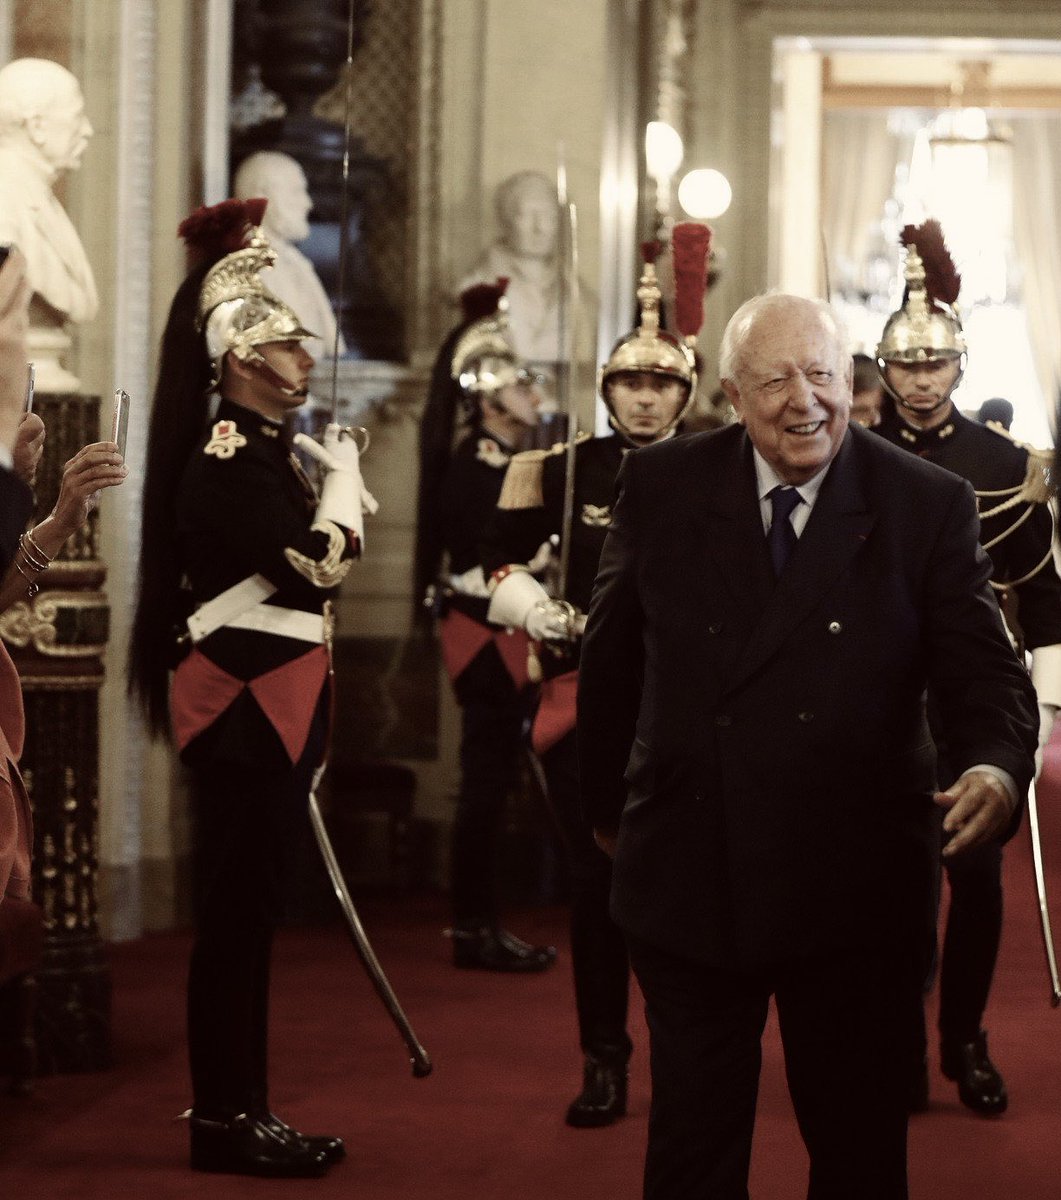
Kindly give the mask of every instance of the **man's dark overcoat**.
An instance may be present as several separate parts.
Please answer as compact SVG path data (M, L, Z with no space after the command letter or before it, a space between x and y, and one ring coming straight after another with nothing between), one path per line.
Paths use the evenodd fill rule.
M775 581L763 533L750 440L741 426L647 447L625 457L582 654L578 720L584 809L595 827L620 830L611 907L619 924L638 938L685 957L735 967L759 967L899 938L927 943L938 857L934 751L925 720L923 693L930 682L939 701L956 770L988 762L1011 773L1022 795L1030 780L1037 722L1032 688L1007 639L987 581L991 564L977 543L977 514L969 484L856 428L848 430L785 572Z

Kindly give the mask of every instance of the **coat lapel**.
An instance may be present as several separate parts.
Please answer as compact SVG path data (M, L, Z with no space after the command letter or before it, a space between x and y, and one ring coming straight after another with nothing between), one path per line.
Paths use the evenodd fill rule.
M761 611L774 589L775 583L760 514L750 439L742 430L734 429L733 436L739 439L734 452L714 468L713 486L707 490L704 506L697 515L696 523L702 530L700 544L713 562L718 576L741 607Z
M771 588L756 627L746 643L728 682L728 691L737 687L769 660L817 606L837 578L841 576L861 548L875 521L875 514L868 510L857 472L857 453L853 435L849 431L823 483L807 524L781 578L775 582L766 556ZM764 557L765 544L760 521L758 531ZM759 510L752 483L756 518Z

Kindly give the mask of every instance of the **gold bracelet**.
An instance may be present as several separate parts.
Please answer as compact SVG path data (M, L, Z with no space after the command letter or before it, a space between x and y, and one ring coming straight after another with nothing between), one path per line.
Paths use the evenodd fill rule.
M26 530L24 536L37 556L46 563L52 563L54 556L48 556L40 547L33 536L31 531Z
M51 561L46 559L43 563L34 558L27 545L27 536L25 533L19 536L18 548L21 553L30 566L38 573L46 569Z

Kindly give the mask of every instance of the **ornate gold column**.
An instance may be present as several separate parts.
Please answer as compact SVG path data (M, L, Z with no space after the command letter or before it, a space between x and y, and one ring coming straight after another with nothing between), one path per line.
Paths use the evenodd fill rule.
M99 724L98 693L103 681L103 655L108 636L109 608L102 590L106 572L98 552L98 513L93 513L81 531L71 538L45 576L39 593L0 614L0 634L8 644L22 679L26 714L26 741L21 765L35 820L33 895L44 911L45 950L37 978L38 1070L42 1073L97 1070L110 1064L110 978L97 923ZM99 399L93 396L38 394L35 406L48 431L36 489L38 518L51 510L56 499L63 464L84 444L98 439Z

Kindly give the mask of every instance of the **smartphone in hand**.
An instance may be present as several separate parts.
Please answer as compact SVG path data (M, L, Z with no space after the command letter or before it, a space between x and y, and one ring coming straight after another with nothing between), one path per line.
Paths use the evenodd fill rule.
M112 420L111 436L110 440L117 444L119 452L124 460L126 448L129 410L129 396L127 392L118 387L114 394L114 404Z
M27 377L26 392L25 413L31 413L33 410L35 386L35 363L27 362Z

